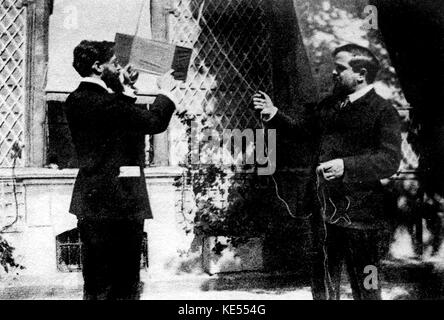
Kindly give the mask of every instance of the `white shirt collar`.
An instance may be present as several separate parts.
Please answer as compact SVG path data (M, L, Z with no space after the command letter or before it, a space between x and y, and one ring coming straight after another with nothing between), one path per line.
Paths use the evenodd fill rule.
M82 80L82 82L94 83L101 86L102 87L106 90L111 93L112 91L113 90L109 89L103 80L98 78L90 77L83 77Z
M357 100L362 97L374 88L374 86L375 85L371 84L367 86L358 90L355 92L349 95L348 96L349 99L351 103L355 102Z

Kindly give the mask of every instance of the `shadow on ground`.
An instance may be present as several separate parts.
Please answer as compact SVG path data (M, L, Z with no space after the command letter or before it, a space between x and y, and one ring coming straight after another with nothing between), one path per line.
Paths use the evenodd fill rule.
M383 262L382 279L382 296L384 300L444 300L444 269L438 268L432 263L412 259L410 260L388 260ZM206 281L201 285L201 291L227 291L234 290L262 294L260 293L274 294L277 296L287 294L293 291L304 290L310 286L310 281L306 276L289 273L281 274L277 273L271 274L264 274L242 273L229 274L225 273ZM347 282L346 276L344 273L343 278L341 299L352 299L351 290Z
M289 273L276 273L268 274L242 272L244 273L221 274L216 278L209 279L202 284L200 288L203 291L227 291L231 290L242 291L247 291L253 293L263 293L279 295L285 294L297 290L302 290L310 286L310 281L305 277L300 275Z

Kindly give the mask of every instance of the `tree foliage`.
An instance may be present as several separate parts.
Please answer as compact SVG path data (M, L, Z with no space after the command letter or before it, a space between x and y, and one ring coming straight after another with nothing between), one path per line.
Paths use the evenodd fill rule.
M16 262L16 261L13 254L14 250L14 249L0 234L0 265L3 269L7 273L15 269L24 269L24 267Z

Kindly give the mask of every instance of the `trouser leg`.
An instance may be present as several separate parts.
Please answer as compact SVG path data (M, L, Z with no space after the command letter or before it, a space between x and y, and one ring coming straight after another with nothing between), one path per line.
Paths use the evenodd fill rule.
M323 300L327 299L328 294L326 285L324 261L325 260L324 245L325 232L323 228L323 223L321 219L320 215L313 215L311 223L310 244L310 248L311 252L310 256L311 272L311 287L312 295L314 300Z
M330 299L340 299L340 285L343 260L343 254L342 235L336 227L326 224L322 221L317 221L315 224L313 229L312 242L313 253L312 258L312 291L313 299L317 300Z
M377 231L371 230L347 230L346 249L345 258L347 269L354 300L381 300L381 292L379 272L380 268L379 245L380 243Z
M84 294L83 298L86 300L105 300L111 298L112 276L111 267L112 247L110 246L111 238L110 227L108 223L96 220L83 219L78 222L78 227L82 244L81 250L82 266L82 272L84 280Z
M133 220L120 223L117 227L119 235L118 241L116 241L115 246L116 253L115 256L115 261L113 265L113 295L115 299L124 300L136 300L140 298L140 294L139 290L140 284L140 269L143 235L143 221L136 221Z
M82 270L84 281L84 299L89 300L132 299L138 299L139 295L141 250L143 238L143 220L109 219L98 220L90 219L82 219L78 225L82 246Z
M325 276L328 285L329 299L334 300L340 300L340 289L342 269L344 257L344 241L342 230L338 227L327 224L326 226L327 234L326 246L327 258L325 262L327 272Z

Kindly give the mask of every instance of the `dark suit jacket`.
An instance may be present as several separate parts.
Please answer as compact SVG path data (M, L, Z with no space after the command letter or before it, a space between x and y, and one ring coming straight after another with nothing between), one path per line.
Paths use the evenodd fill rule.
M80 217L97 218L152 218L143 169L145 165L145 135L161 133L166 130L175 108L174 103L164 95L159 95L151 106L149 110L135 105L135 99L121 94L110 94L102 86L92 83L82 82L76 90L70 94L65 103L65 111L79 163L79 171L75 184L70 208L70 212ZM119 177L119 170L120 166L139 166L140 176L132 177Z
M342 201L346 195L351 199L348 215L353 223L350 227L361 228L376 228L386 222L383 207L383 192L380 180L391 176L397 171L401 158L401 143L400 120L396 109L373 90L341 110L339 100L332 96L325 99L317 106L308 106L302 114L297 117L290 117L279 111L266 125L271 128L275 128L286 136L302 135L308 137L317 136L318 148L317 159L319 163L339 158L344 160L344 175L341 179L327 183L329 194L334 201ZM333 206L329 206L327 201L328 210L327 217L334 210ZM316 189L312 183L310 192L315 193ZM311 181L316 181L314 172Z

